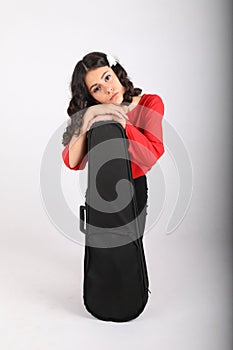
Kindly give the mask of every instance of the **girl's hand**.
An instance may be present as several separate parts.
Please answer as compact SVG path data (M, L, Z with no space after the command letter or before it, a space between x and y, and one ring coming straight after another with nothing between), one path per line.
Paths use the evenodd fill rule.
M119 117L123 116L124 118L128 119L128 117L126 113L128 112L128 107L124 105L109 103L107 104L103 103L105 104L101 104L95 105L90 107L92 115L96 117L96 116L106 114L115 115Z
M128 119L128 117L126 113L128 112L128 107L124 105L112 104L100 104L89 107L88 109L84 115L81 129L81 133L84 133L89 130L89 129L92 124L90 126L89 124L91 120L95 118L95 121L106 120L115 120L122 124L122 125L125 129L126 120L124 119ZM104 115L108 115L107 119L103 119ZM99 115L102 119L96 119ZM119 117L116 120L115 117Z
M120 123L125 130L126 124L126 119L123 117L122 116L120 117L114 115L110 115L106 114L104 115L99 115L90 120L87 127L86 131L88 131L95 122L101 121L114 120Z

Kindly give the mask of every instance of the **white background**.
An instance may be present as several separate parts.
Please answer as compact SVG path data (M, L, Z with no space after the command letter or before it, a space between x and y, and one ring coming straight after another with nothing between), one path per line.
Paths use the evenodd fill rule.
M231 113L232 85L231 10L230 1L222 0L105 1L22 1L6 1L1 7L1 66L1 236L0 345L2 349L32 350L87 349L132 349L227 350L231 348L231 296L232 292L231 255L231 195L232 187L231 172ZM100 51L117 56L136 86L142 88L144 93L156 93L162 97L165 105L165 119L172 125L183 140L191 158L194 174L193 193L189 209L179 227L170 235L166 235L165 230L171 210L171 202L165 203L165 209L157 225L144 239L152 293L145 311L137 319L125 324L108 323L93 318L85 309L82 302L83 246L72 242L59 232L45 211L40 194L40 170L42 157L47 144L57 128L68 119L66 112L70 98L69 83L75 65L87 52ZM149 186L153 188L152 173L161 165L169 189L173 186L166 174L170 163L167 151L148 175ZM73 181L75 173L63 168L63 176ZM166 147L166 132L163 139Z

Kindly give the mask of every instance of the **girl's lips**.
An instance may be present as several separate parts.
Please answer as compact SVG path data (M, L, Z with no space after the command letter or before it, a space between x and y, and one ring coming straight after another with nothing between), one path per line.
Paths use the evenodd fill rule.
M112 96L110 100L112 100L118 93L118 92L113 95Z

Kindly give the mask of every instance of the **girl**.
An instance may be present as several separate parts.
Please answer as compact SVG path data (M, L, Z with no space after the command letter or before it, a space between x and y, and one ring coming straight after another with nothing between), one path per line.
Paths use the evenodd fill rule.
M62 153L63 160L67 167L73 170L79 170L84 169L87 161L87 133L93 123L106 120L114 120L120 123L124 129L129 142L128 152L129 152L132 175L134 181L139 214L144 211L142 222L140 224L142 234L144 231L148 196L147 191L148 191L146 174L161 156L164 152L162 133L162 118L164 114L164 105L161 98L156 94L141 94L142 89L135 87L128 76L126 71L114 57L101 52L91 52L86 55L76 65L72 75L71 86L72 97L68 107L67 112L71 120L64 133L62 143L65 147Z

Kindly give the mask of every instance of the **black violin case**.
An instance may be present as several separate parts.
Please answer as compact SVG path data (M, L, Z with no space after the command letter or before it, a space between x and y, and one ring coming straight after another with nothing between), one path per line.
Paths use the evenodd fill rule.
M143 235L140 228L140 216L138 212L136 196L134 189L134 182L132 176L128 148L128 139L124 129L119 122L111 121L100 121L93 124L87 134L88 150L88 175L87 188L85 196L85 205L80 205L80 229L85 235L84 266L83 293L83 300L87 311L97 318L105 321L126 322L139 316L143 311L148 300L148 275L142 239Z

